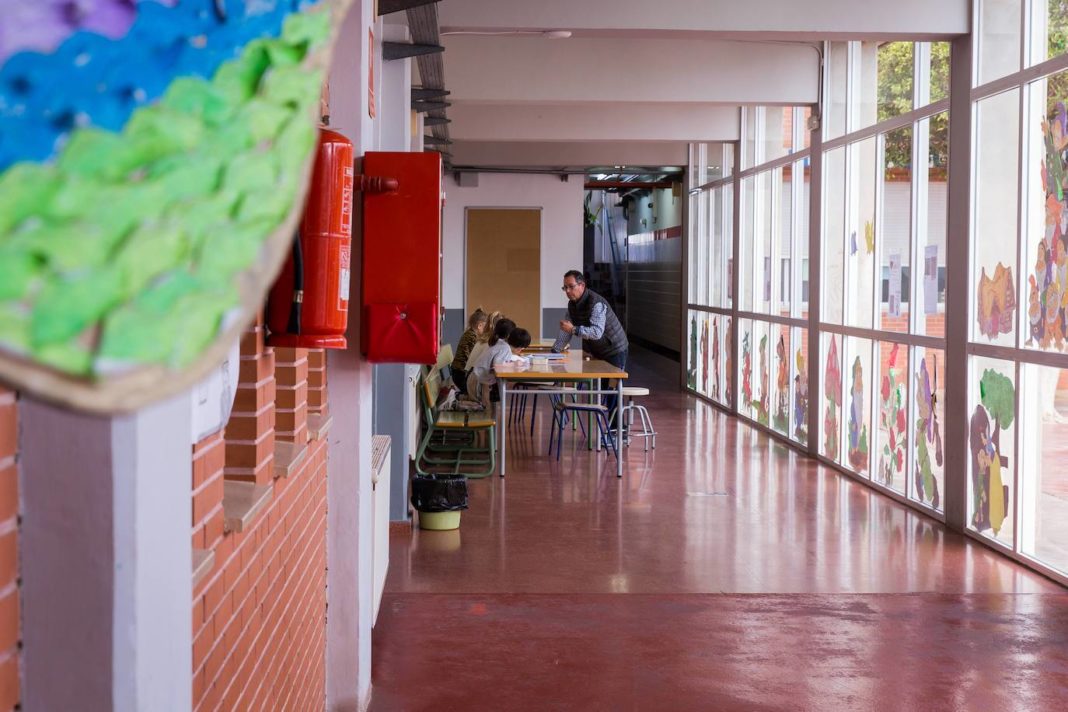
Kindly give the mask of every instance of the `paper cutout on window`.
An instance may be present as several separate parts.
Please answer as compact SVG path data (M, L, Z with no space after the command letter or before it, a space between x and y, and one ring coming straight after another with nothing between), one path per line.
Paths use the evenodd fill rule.
M725 364L724 372L725 376L724 393L725 400L728 406L732 406L734 401L733 384L733 361L732 330L733 326L731 317L727 317L723 345Z
M868 255L873 254L875 241L874 226L871 221L866 221L864 227L865 248Z
M772 268L772 258L769 256L764 257L763 288L763 302L770 302L771 298Z
M888 312L890 316L897 317L901 315L902 273L900 254L893 254L889 256Z
M856 255L858 251L857 240L857 236L856 231L852 231L850 235L850 256Z
M925 249L924 276L924 298L925 314L931 314L937 313L938 307L938 255L939 249L938 245L927 245Z
M757 421L763 425L767 426L769 422L770 390L768 354L768 339L767 335L762 335L759 346L760 388L759 398L753 401L753 405L756 410L757 417Z
M841 406L842 396L841 370L840 368L836 337L832 335L830 341L825 369L824 382L825 411L824 420L824 455L828 458L836 460L839 458L839 433L838 412Z
M1000 334L1011 334L1013 329L1013 322L1016 306L1015 285L1011 269L999 262L995 268L993 278L988 276L985 268L982 268L977 290L977 317L980 333L993 340Z
M979 532L991 530L998 535L1011 510L1008 483L1013 479L1009 471L1010 461L1001 452L1000 440L1001 432L1011 427L1015 413L1015 391L1012 380L992 369L983 372L980 384L980 403L976 407L970 420L969 437L969 447L971 455L972 503L971 525Z
M719 322L720 318L717 316L713 318L713 330L711 350L712 360L712 386L711 397L715 400L720 400L720 355Z
M687 372L687 384L690 389L696 390L697 384L698 344L697 323L697 319L696 314L692 314L691 318L690 331L689 366Z
M935 354L928 354L920 362L916 377L916 390L917 396L916 447L915 491L917 498L935 508L940 508L940 496L932 462L932 453L934 457L934 464L940 469L943 464L943 449L941 429L937 414L938 364Z
M709 332L708 325L709 317L706 313L702 318L701 357L702 361L701 382L700 393L708 395L709 347Z
M907 393L905 383L897 364L900 346L894 343L888 356L887 371L882 375L880 391L880 428L885 435L885 441L880 452L879 476L884 485L892 485L895 475L903 473L907 448Z
M807 425L808 407L808 377L803 349L799 348L796 353L795 360L797 370L794 380L794 434L800 442L807 443L808 437Z
M753 404L753 397L751 379L752 368L751 347L751 333L744 331L742 341L742 385L741 383L742 393L741 408L748 414Z
M1029 278L1029 298L1028 309L1029 331L1027 344L1041 348L1063 350L1068 332L1068 223L1068 207L1065 203L1065 192L1068 187L1068 167L1066 163L1068 144L1068 119L1064 103L1058 103L1049 119L1042 122L1045 148L1045 158L1041 167L1041 176L1045 197L1045 232L1037 247L1034 272Z
M777 343L776 350L776 364L777 368L776 389L776 402L775 413L773 417L773 427L783 433L789 433L789 405L790 397L789 364L784 335L780 334L780 338Z
M863 422L865 417L864 390L864 377L861 359L858 355L852 366L850 414L848 429L847 458L850 465L858 472L866 472L868 468L868 425Z

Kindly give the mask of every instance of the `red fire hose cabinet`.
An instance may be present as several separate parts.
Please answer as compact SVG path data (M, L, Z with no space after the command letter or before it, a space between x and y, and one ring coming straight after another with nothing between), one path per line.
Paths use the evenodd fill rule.
M442 164L439 153L368 152L364 157L363 172L369 179L390 178L397 180L397 190L379 193L365 192L363 201L362 322L362 351L370 362L431 364L436 361L439 348L439 324L441 281Z

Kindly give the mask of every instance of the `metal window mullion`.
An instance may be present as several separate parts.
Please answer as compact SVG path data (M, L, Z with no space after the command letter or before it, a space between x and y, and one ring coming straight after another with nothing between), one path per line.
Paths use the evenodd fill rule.
M1018 66L1022 69L1028 67L1030 58L1029 56L1030 42L1031 14L1032 0L1020 0L1021 4L1020 21L1020 61Z
M1012 550L1020 554L1020 533L1022 525L1022 501L1020 495L1021 491L1022 467L1023 461L1021 457L1020 440L1021 424L1020 419L1021 365L1017 360L1014 364L1015 374L1015 388L1017 396L1014 403L1014 420L1015 426L1013 434L1014 438L1013 462L1013 476L1014 488L1012 493L1014 508Z
M861 327L844 326L821 322L820 327L824 332L838 334L851 337L877 340L911 346L939 349L944 347L943 340L938 337L934 337L900 332L884 331Z
M914 126L913 133L911 191L911 205L912 215L910 221L911 231L910 300L910 333L919 333L922 318L922 332L927 335L924 287L923 280L926 255L925 251L929 240L928 224L929 220L929 191L930 187L929 166L930 129L932 118L918 121ZM937 265L935 277L937 283Z
M732 372L730 376L731 387L729 395L730 401L729 406L732 413L738 414L738 401L740 364L738 359L739 351L739 340L738 335L739 327L737 315L740 296L739 292L740 260L740 244L741 196L742 192L740 170L743 147L739 146L735 151L732 175L732 205L732 269L729 276L731 280L731 342L729 346L731 353Z
M742 177L748 177L762 173L791 163L807 156L811 154L811 149L803 149L803 150L767 161L759 165L755 165L741 172Z
M771 244L771 274L769 278L771 282L771 303L768 310L776 315L781 315L782 291L781 287L782 275L781 263L782 255L782 222L781 218L782 204L782 180L783 168L772 169L769 175L770 180L769 189L771 204L770 216Z
M856 67L859 42L848 41L846 51L846 109L844 134L848 135L856 129L858 122L857 115L859 110L854 105L857 101L857 74Z
M958 531L966 531L968 518L968 420L967 415L969 382L968 351L970 318L971 246L973 239L975 177L973 169L975 118L969 90L974 76L973 34L953 39L950 72L950 155L947 204L947 266L945 363L955 367L944 369L945 414L944 443L945 518L948 527Z
M876 139L876 160L872 170L875 170L873 232L874 245L872 265L873 275L872 283L874 292L871 308L871 320L872 328L876 330L882 330L881 273L882 262L884 257L888 259L887 246L883 238L883 211L884 207L883 190L885 179L885 134L880 134Z
M971 100L975 102L1025 84L1060 72L1068 69L1068 53L1066 53L1039 63L1015 73L996 79L974 88L970 92Z
M804 161L798 161L791 167L791 242L790 283L790 316L801 318L803 299L803 278L801 250L801 236L803 232L803 214L807 215L807 209L803 211L804 203Z
M881 133L887 133L903 127L912 125L916 121L946 111L949 107L949 99L943 99L920 108L896 116L830 140L824 144L824 150L829 151L842 146L851 144Z
M931 43L927 42L914 43L914 60L913 83L914 109L920 109L930 103L931 89L931 60L932 52Z
M856 144L850 144L845 150L844 168L845 172L845 193L843 223L842 246L843 263L842 268L842 292L840 296L841 306L841 323L848 326L851 322L847 311L848 297L850 292L853 267L851 263L850 245L852 221L855 220L857 211L854 204L856 200L856 191L853 178L853 170L854 156L857 149Z
M805 356L808 381L807 442L801 443L811 457L819 455L819 441L822 430L821 417L820 345L822 333L819 326L822 297L822 256L821 244L823 213L823 180L822 169L824 152L822 148L822 116L820 127L810 132L811 151L808 211L809 228L808 233L809 252L808 265L809 289L807 328L808 346ZM822 68L825 78L827 73L827 62Z

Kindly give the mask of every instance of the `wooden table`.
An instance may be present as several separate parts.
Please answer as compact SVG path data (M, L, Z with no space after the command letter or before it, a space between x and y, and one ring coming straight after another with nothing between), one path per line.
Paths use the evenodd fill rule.
M617 410L623 406L623 382L629 375L623 370L602 360L587 360L581 350L572 349L562 358L551 359L547 364L523 364L511 362L494 367L501 395L498 412L498 429L500 441L499 474L503 478L506 472L507 394L509 385L521 382L573 383L603 379L615 379L615 389L593 389L583 392L589 395L617 394ZM617 477L622 477L622 417L616 417L617 455ZM539 389L538 394L568 394L574 391L563 388L557 389Z

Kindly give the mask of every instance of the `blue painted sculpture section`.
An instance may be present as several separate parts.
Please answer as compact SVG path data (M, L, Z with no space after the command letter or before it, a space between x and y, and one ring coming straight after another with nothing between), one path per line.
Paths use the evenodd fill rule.
M45 2L37 10L43 22L22 41L46 47L60 38L65 30L74 29L49 53L22 50L3 59L5 47L18 46L3 30L0 51L0 172L19 161L44 161L54 156L74 129L91 126L119 132L136 109L158 100L177 77L211 78L223 63L237 58L252 39L278 37L287 16L316 4L316 0L182 0L173 6L153 0L69 0L65 2ZM8 19L8 6L20 5L19 0L0 0L0 15ZM5 27L18 27L18 22L5 21Z

